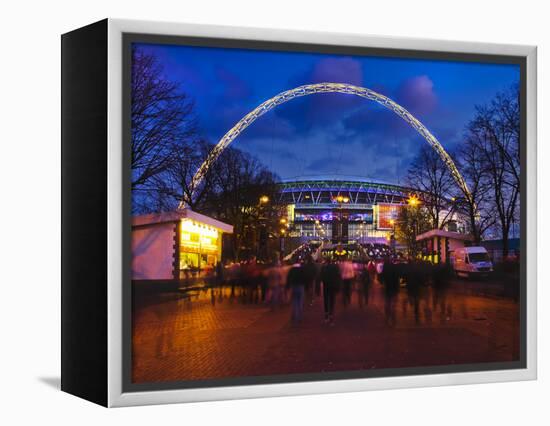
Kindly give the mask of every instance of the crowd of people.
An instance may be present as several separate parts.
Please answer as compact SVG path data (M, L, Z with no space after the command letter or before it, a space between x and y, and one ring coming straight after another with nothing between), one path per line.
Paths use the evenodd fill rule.
M436 265L411 258L405 262L398 258L388 255L381 259L372 259L367 262L353 262L346 256L331 256L316 262L311 252L297 262L285 265L276 255L270 263L258 262L256 258L252 258L245 262L228 264L224 267L219 264L216 269L216 281L218 285L229 285L233 295L236 287L240 289L243 303L264 303L275 310L287 303L291 303L291 320L293 324L298 324L303 320L304 305L312 305L317 298L322 298L325 323L331 325L335 324L335 313L336 299L340 294L342 307L346 308L351 302L353 291L357 291L359 304L368 306L371 287L376 281L383 286L385 319L388 325L396 325L396 302L399 291L403 287L409 303L413 310L416 321L420 318L420 301L425 287L431 284L434 308L439 305L444 309L446 291L449 283L450 271L445 265Z
M396 305L397 295L401 286L405 287L407 296L409 303L413 308L415 321L419 323L420 317L420 301L423 295L423 290L430 283L433 290L433 300L434 308L441 307L445 302L451 271L446 264L434 265L428 262L416 259L411 259L407 262L393 262L387 257L382 266L381 277L381 281L384 285L385 306L384 309L386 321L389 325L395 325L396 321Z

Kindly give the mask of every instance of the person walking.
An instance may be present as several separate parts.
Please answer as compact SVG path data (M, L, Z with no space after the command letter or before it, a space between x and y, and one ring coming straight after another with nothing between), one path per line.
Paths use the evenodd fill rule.
M369 296L371 280L369 271L368 270L368 265L363 263L361 266L360 272L361 294L359 298L360 307L363 307L363 305L368 306L369 300Z
M432 276L433 298L433 310L435 315L439 307L440 317L440 321L443 323L451 319L452 309L451 305L447 303L447 295L449 283L450 270L450 266L443 263L432 266Z
M347 258L343 258L339 263L340 272L342 280L343 290L343 306L346 307L350 303L351 299L351 291L353 283L355 276L355 272L353 267L353 263Z
M368 262L367 266L367 270L369 278L369 282L374 282L377 272L376 262L372 259L371 258Z
M312 305L315 297L314 289L316 278L317 273L317 269L312 256L308 254L304 263L302 266L303 270L303 275L305 287L305 294L308 302L310 306Z
M414 311L415 322L420 324L420 296L421 288L424 284L424 278L423 267L426 267L421 262L415 259L408 266L407 283L406 285L409 304L413 307Z
M293 324L297 324L302 321L303 313L304 289L304 280L303 265L297 264L292 266L288 273L287 280L287 288L291 289L292 307L292 312L291 319Z
M392 326L396 326L396 302L399 289L399 277L396 266L392 262L388 255L384 261L382 270L380 277L384 285L385 306L384 308L386 324Z
M220 261L216 264L215 268L215 272L216 286L221 287L224 283L225 279L225 275L224 264Z
M317 298L321 296L321 282L322 284L321 275L321 270L323 265L319 262L316 262L315 265L316 270L315 281L315 297L317 297Z
M271 267L267 269L266 274L266 279L270 295L270 301L271 309L275 309L279 307L282 301L284 278L283 270L279 257L275 256Z
M334 325L334 308L336 295L341 284L341 278L339 266L331 259L328 259L322 268L321 273L321 279L323 284L324 316L325 322Z

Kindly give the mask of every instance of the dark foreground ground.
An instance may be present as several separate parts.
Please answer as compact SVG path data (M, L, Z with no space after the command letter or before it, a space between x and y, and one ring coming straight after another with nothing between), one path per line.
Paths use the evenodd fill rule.
M352 293L351 300L345 307L342 294L338 294L334 325L324 324L322 295L310 303L306 300L303 321L297 325L290 323L291 310L289 302L274 308L260 301L260 296L236 288L233 295L229 287L191 291L182 296L169 295L157 296L135 306L133 326L133 365L132 378L134 383L207 379L306 373L512 361L519 359L519 304L511 298L500 296L498 283L454 281L446 294L435 300L432 288L424 288L416 315L404 288L400 290L395 307L395 325L386 322L383 287L376 282L371 286L368 296L357 285Z

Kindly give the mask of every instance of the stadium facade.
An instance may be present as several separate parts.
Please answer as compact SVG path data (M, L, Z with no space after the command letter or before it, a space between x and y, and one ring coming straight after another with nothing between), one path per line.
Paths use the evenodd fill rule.
M279 185L279 202L286 206L286 214L292 236L315 240L328 240L334 242L343 242L354 241L362 243L373 242L386 242L390 240L395 231L395 222L399 213L399 208L420 195L406 187L363 178L339 176L323 176L321 177L305 177L282 181Z

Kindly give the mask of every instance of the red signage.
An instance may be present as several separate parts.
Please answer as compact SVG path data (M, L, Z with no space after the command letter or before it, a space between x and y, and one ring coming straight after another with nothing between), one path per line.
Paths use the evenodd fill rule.
M399 210L400 206L392 204L378 204L378 229L393 229L395 222L398 218Z

